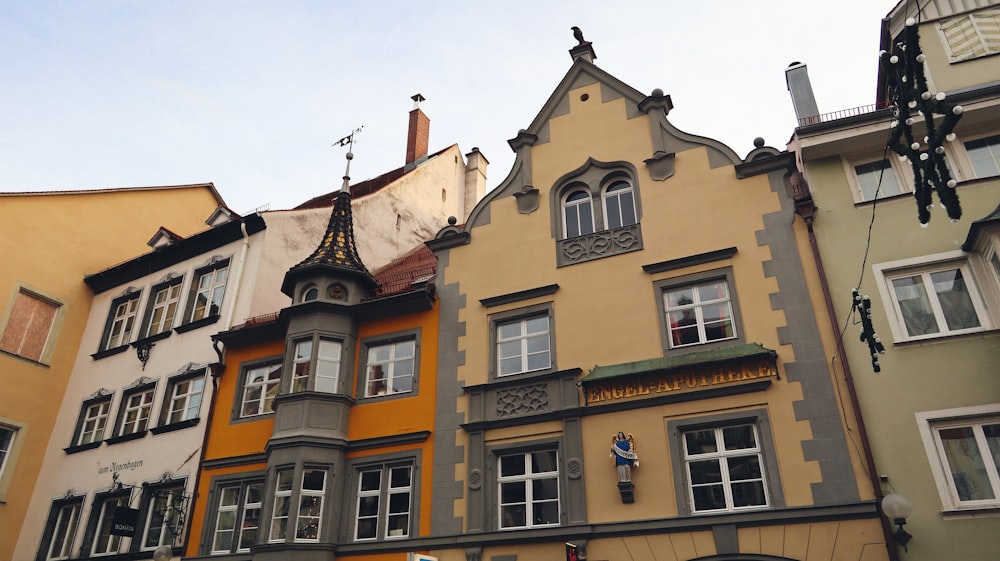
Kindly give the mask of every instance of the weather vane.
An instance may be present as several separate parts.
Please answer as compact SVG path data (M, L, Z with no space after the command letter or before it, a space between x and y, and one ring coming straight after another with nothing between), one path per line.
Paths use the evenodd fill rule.
M354 136L363 129L363 125L350 132L347 136L343 137L330 146L348 146L348 151L345 157L347 161L345 173L343 178L342 191L349 191L350 171L350 163L354 156L353 153Z

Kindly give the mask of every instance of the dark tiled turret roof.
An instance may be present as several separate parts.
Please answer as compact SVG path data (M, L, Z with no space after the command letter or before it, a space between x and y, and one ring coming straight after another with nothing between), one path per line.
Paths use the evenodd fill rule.
M311 255L290 269L287 274L281 290L288 294L297 277L317 269L331 269L357 277L371 288L377 287L378 283L363 263L357 251L353 230L353 220L351 208L351 197L348 192L342 191L337 194L327 229L320 243Z

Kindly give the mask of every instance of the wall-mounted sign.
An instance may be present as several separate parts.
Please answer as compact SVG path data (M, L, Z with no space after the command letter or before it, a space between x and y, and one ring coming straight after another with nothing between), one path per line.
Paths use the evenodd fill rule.
M102 466L99 462L97 470L98 475L110 473L117 473L123 471L128 471L140 468L143 464L143 460L140 459L136 460L128 460L122 463L112 461L109 465Z
M112 526L110 532L113 535L130 537L135 535L139 516L139 510L121 506L116 507L112 521Z
M722 386L742 384L775 377L777 373L774 359L761 359L747 362L731 363L700 368L695 367L669 372L650 372L631 375L626 379L619 378L603 381L595 381L586 385L585 393L587 405L671 393L694 392L716 388Z

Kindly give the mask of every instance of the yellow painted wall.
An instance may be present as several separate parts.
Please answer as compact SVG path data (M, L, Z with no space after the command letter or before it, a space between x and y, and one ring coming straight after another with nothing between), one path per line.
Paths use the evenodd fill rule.
M11 558L45 450L90 309L92 294L83 282L83 277L150 251L146 243L162 225L184 237L206 229L204 221L221 202L210 185L173 188L129 189L75 193L0 195L0 252L5 264L0 270L0 326L5 322L10 302L20 285L61 303L61 323L52 343L52 353L46 365L0 352L0 381L5 389L0 395L0 409L5 420L23 426L16 437L23 442L15 462L8 467L10 479L6 495L0 499L0 559Z

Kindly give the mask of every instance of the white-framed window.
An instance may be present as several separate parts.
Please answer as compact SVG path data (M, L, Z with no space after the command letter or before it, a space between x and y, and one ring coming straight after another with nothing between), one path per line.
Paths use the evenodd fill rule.
M563 210L563 223L564 229L563 233L565 238L571 238L593 233L594 229L592 202L590 192L581 189L571 191L564 196L562 204Z
M0 334L0 350L38 362L43 362L52 345L53 331L61 307L60 303L23 288L19 288L12 299L5 323Z
M556 449L520 453L504 454L497 456L498 525L500 529L510 529L555 526L560 524L559 482L558 455Z
M167 392L168 398L164 424L168 425L195 419L199 417L205 380L204 374L194 377L187 377L171 380Z
M295 542L312 542L319 541L323 514L324 500L326 489L326 469L305 468L303 472L300 491L299 504L296 521Z
M985 311L966 262L939 265L919 270L911 270L886 274L886 280L891 291L891 300L896 319L906 340L967 333L984 329Z
M145 523L143 531L142 544L142 550L151 550L163 545L173 545L176 537L175 533L179 533L180 518L185 508L184 499L184 489L182 485L167 487L161 487L151 491L145 515Z
M228 276L228 259L223 265L200 273L196 277L194 281L194 288L193 303L188 321L193 322L220 315Z
M170 285L156 290L150 301L149 322L144 335L148 337L168 332L173 326L181 294L181 284L179 280Z
M912 190L908 182L910 178L905 171L898 167L898 158L893 154L889 153L863 157L844 158L843 160L852 189L855 202L859 203L875 200L877 191L879 199L889 198Z
M603 191L604 222L607 229L613 229L637 223L634 195L631 183L619 179L609 184Z
M282 365L280 361L255 366L245 369L244 374L243 389L239 409L239 417L244 418L273 413L273 401L279 390L282 371Z
M291 392L313 391L328 393L334 393L338 392L342 345L341 341L325 338L315 337L296 341L294 345L294 353L292 359L293 368L291 382Z
M101 441L103 438L111 405L110 398L96 403L85 404L76 445L83 445Z
M123 400L123 408L124 407L120 430L118 436L124 436L141 432L146 430L148 426L155 392L155 388L149 388L149 389L126 395Z
M94 508L97 514L94 538L91 550L92 556L100 556L116 554L120 546L121 536L111 534L115 509L121 506L127 506L127 496L112 496L100 498Z
M294 468L279 469L277 473L271 521L271 527L268 541L273 543L276 542L283 542L287 540L287 533L288 519L291 506L291 498L294 480Z
M499 322L496 325L496 344L497 376L505 376L551 368L550 323L548 314Z
M416 339L406 340L369 346L368 350L365 381L365 397L373 397L413 391L416 350Z
M964 143L965 150L975 178L979 178L994 177L1000 175L1000 135L995 135L989 137L981 138L969 141Z
M234 552L248 552L257 541L260 526L264 484L260 479L229 484L220 487L212 537L211 554L222 554Z
M50 517L50 525L51 535L45 548L45 561L51 561L69 559L79 524L82 504L82 500L78 499L71 502L61 502L53 504L53 513Z
M702 428L684 431L682 435L684 465L686 469L688 496L693 513L729 511L767 507L769 503L760 443L756 427L753 423L729 426Z
M358 484L354 539L357 541L404 538L410 536L410 519L412 504L413 466L409 465L388 464L361 468L358 473Z
M0 478L3 477L9 459L12 454L13 447L16 434L16 430L6 426L0 426Z
M944 512L956 512L980 509L994 509L1000 506L1000 404L984 405L916 413L915 417L939 494Z
M105 340L100 350L112 349L126 345L131 341L136 319L139 303L140 292L135 292L126 299L117 301L113 306L113 312L109 322L109 326Z
M1000 8L993 7L965 14L942 21L938 24L939 31L945 44L951 63L959 62L993 54L1000 53Z
M736 338L737 336L729 287L726 279L719 279L695 284L666 288L663 293L668 338L671 348L702 344Z

